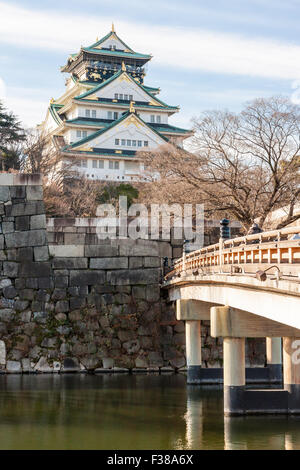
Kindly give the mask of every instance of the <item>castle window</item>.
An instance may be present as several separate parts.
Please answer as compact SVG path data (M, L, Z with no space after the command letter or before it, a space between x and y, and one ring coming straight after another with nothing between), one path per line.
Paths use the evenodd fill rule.
M87 167L87 160L82 160L82 167L88 168Z
M118 99L118 93L115 93L114 96L115 99Z
M96 110L92 110L92 118L96 118Z
M126 140L124 139L121 140L121 145L124 146L126 145Z
M114 112L114 118L115 120L118 119L118 112Z
M104 160L99 160L99 168L102 169L104 168Z
M76 137L81 138L81 132L82 131L78 130L76 132Z
M82 138L86 138L87 136L87 131L82 131Z
M133 95L129 95L129 100L132 101L133 99Z
M112 119L112 112L110 111L107 112L107 117L108 119Z
M151 123L154 123L155 121L155 116L153 115L151 115L150 118Z
M142 147L142 141L139 140L138 143L138 147Z
M127 140L127 146L131 146L131 140Z
M136 140L132 140L132 146L136 146L137 142Z
M124 100L128 100L128 95L126 93L124 96Z
M85 111L85 117L90 117L90 111L91 110L87 109Z
M115 145L119 145L120 141L119 139L115 139Z
M93 168L97 168L97 160L93 160L93 165L92 163Z
M123 94L119 94L119 99L122 100L123 100Z
M147 147L148 147L148 141L144 141L144 146Z
M158 115L156 118L156 122L159 123L161 123L161 116Z
M119 161L109 161L109 169L119 169Z

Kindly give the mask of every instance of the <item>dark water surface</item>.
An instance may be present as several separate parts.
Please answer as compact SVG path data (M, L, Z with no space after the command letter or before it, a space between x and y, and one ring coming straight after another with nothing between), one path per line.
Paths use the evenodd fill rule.
M224 418L222 388L216 387L187 387L185 375L125 375L121 374L89 375L82 374L62 375L48 375L0 375L0 449L190 449L300 449L300 418L276 417L272 416L237 418Z

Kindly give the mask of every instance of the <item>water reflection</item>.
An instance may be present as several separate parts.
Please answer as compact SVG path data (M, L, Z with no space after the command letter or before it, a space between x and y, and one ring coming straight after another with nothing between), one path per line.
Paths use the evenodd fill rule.
M242 417L223 418L223 397L222 388L218 386L186 386L186 378L182 375L125 375L121 374L89 375L82 374L60 375L0 375L0 449L192 449L300 449L300 418L281 416Z

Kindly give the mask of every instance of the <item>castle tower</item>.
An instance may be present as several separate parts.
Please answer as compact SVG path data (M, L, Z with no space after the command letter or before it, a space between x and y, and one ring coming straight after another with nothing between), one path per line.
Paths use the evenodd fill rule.
M62 154L65 160L74 163L74 167L89 179L125 182L133 181L142 177L144 168L138 157L138 150L152 150L168 142L181 146L184 139L192 135L190 130L182 129L168 124L168 117L179 111L179 107L166 104L157 97L161 89L144 85L147 64L153 56L135 52L118 37L113 24L111 32L88 47L81 46L80 52L69 55L66 65L62 67L61 71L68 74L65 93L58 99L50 101L45 121L39 126L40 130L48 134L51 141Z

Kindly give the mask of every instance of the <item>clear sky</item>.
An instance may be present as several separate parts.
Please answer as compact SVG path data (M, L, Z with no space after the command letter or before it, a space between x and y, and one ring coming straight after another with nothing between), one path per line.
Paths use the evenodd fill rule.
M25 125L32 126L44 120L47 106L51 97L57 98L63 93L65 76L58 69L66 63L68 55L78 51L81 45L87 46L110 31L113 20L118 35L137 52L152 53L154 57L149 64L145 85L161 87L161 98L169 104L181 106L181 112L173 117L171 122L189 128L191 118L206 109L226 109L238 111L245 102L254 98L282 94L296 97L300 88L300 36L299 32L300 0L68 0L0 0L0 97L11 110L18 114Z

